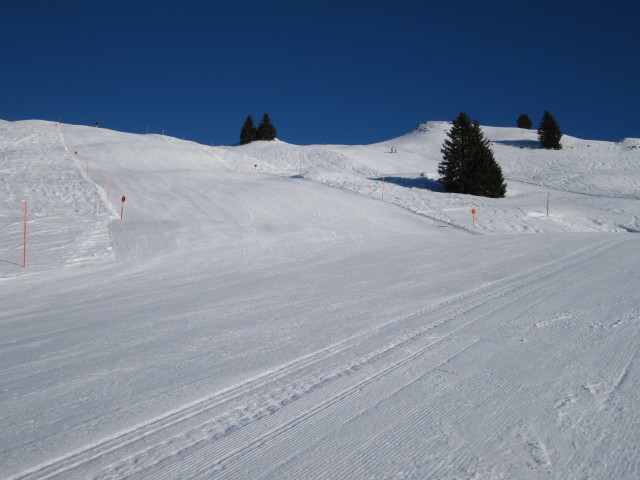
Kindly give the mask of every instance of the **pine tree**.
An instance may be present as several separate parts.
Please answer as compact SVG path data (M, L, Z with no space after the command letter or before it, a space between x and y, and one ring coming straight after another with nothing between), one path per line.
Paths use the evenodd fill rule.
M240 134L240 145L244 145L250 143L255 139L256 135L256 129L253 122L251 115L248 115L242 127Z
M270 141L276 139L276 129L272 123L267 113L265 113L257 129L255 140L263 140Z
M465 112L461 112L457 118L453 121L451 128L441 150L443 155L443 159L438 166L439 180L444 186L446 191L454 193L464 193L463 172L463 168L470 155L471 138L473 127L470 119Z
M473 195L497 198L501 198L505 196L506 192L506 186L501 168L495 160L491 149L488 140L485 139L479 124L476 120L473 126L474 132L473 136L476 142L469 160L466 164L464 171L464 175L465 193Z
M563 134L553 116L547 111L545 111L538 129L538 136L541 146L546 149L554 149L558 150L562 148L562 146L560 142Z
M527 129L531 129L533 124L532 123L531 119L526 114L522 114L518 117L517 122L517 126L518 128Z
M506 192L506 187L500 166L496 162L488 142L485 138L477 121L472 124L470 119L466 113L462 112L454 121L442 148L443 160L438 167L440 182L444 184L446 191L456 193L461 193L499 198L504 196Z

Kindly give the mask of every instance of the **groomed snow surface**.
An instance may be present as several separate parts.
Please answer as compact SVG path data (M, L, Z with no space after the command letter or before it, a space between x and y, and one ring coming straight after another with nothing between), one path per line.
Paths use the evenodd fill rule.
M403 137L366 146L298 146L280 142L257 142L241 147L210 147L165 136L132 134L42 121L0 122L0 478L13 479L640 479L640 234L640 140L609 143L563 137L563 151L538 150L534 130L483 127L509 186L505 200L444 193L435 179L448 123L430 121ZM23 268L23 201L27 201L27 268ZM126 197L121 221L121 196Z

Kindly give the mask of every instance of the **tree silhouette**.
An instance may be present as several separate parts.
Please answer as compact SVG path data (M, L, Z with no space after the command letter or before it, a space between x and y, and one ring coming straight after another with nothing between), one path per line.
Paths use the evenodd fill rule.
M240 134L240 145L244 145L249 143L254 140L256 134L256 130L251 115L248 115L242 127Z
M560 142L563 134L553 116L547 111L545 111L538 129L538 136L541 146L546 149L554 149L558 150L562 148L562 146Z
M500 167L495 160L489 142L485 139L479 124L476 120L473 124L465 112L461 112L454 121L442 148L443 159L438 167L439 179L448 192L500 198L506 194L506 186Z
M267 113L265 113L257 129L255 139L258 140L263 140L270 141L276 139L276 129L272 123Z

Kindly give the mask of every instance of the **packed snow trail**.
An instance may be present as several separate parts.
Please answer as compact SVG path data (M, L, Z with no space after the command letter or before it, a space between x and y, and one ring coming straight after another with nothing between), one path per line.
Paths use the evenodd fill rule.
M638 382L631 367L637 359L639 304L632 292L640 286L635 275L619 294L616 308L598 312L600 281L640 266L629 266L628 254L638 247L638 239L609 238L595 241L579 251L466 292L412 314L396 318L205 398L68 455L10 478L300 478L364 478L370 475L391 476L399 464L409 478L457 478L467 470L519 477L579 478L586 472L597 477L614 472L617 478L626 478L638 468L637 462L616 462L615 451L601 472L577 442L579 437L591 449L604 425L596 419L604 411L624 412L627 426L608 433L623 437L621 448L638 440L639 418L633 407L634 396L624 392L624 382ZM563 398L575 398L592 389L577 413ZM351 430L355 424L368 433L355 442ZM587 295L580 310L575 310L574 295ZM442 456L437 464L429 464L435 448ZM610 350L612 337L617 339L618 351ZM398 438L397 428L412 440ZM594 265L602 276L589 274ZM576 463L584 467L573 477ZM516 364L523 370L519 374L511 369ZM588 324L580 319L589 313ZM594 420L599 429L590 431Z

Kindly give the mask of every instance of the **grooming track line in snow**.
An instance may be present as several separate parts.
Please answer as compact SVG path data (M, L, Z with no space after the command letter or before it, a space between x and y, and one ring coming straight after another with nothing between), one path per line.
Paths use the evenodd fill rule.
M416 381L415 372L425 375L436 370L470 347L482 341L482 337L464 336L463 331L544 285L544 280L560 273L565 276L572 265L587 262L589 258L616 244L611 240L598 243L554 262L528 270L460 295L407 318L396 319L375 329L298 359L260 376L138 426L52 462L41 465L8 478L15 480L66 478L119 478L134 474L138 478L157 478L161 474L167 478L177 478L177 474L162 464L166 458L177 455L186 457L177 466L192 456L192 471L198 471L202 478L208 478L234 461L280 436L292 435L317 417L335 416L341 402L348 402L351 396L371 395L375 400L388 391L401 389L406 381ZM401 324L423 319L426 326L399 342L371 351L386 331ZM295 390L284 390L279 398L273 398L273 389L264 398L259 392L278 381L298 386ZM328 363L337 366L330 370L325 368ZM353 359L347 364L343 364L345 357Z

